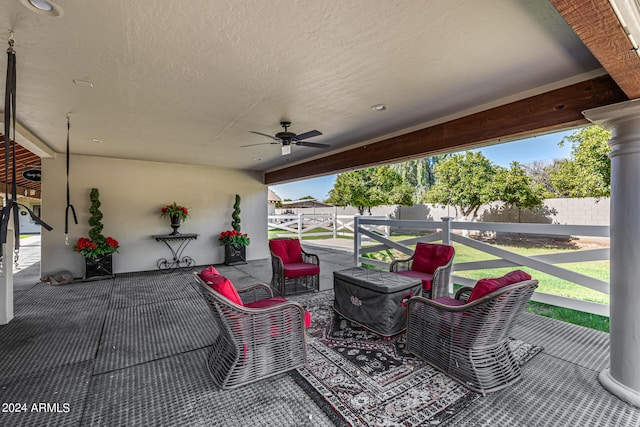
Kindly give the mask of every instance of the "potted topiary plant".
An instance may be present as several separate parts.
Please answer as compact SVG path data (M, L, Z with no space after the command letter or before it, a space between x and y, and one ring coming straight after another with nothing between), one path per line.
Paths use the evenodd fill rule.
M234 209L232 215L232 230L225 231L221 232L218 238L220 244L225 246L225 265L246 264L246 246L250 245L250 240L247 234L241 233L241 220L240 215L241 211L240 207L241 197L236 193L235 198Z
M85 271L84 280L93 279L113 278L112 253L118 252L119 244L116 240L111 237L106 237L101 233L104 227L101 221L103 217L100 207L99 192L97 188L92 188L90 194L91 205L89 210L91 216L88 222L91 227L89 231L89 238L84 237L80 237L77 242L73 247L74 251L78 252L84 256L85 264Z

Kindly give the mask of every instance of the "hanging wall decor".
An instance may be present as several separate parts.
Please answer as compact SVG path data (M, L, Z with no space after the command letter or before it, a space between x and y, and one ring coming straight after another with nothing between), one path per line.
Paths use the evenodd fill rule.
M67 204L65 214L65 228L64 232L65 240L65 245L69 246L69 230L68 226L69 212L71 211L75 225L79 224L78 223L76 213L74 208L70 201L70 188L69 184L70 162L70 116L68 113L67 118L67 129L66 152L66 200Z

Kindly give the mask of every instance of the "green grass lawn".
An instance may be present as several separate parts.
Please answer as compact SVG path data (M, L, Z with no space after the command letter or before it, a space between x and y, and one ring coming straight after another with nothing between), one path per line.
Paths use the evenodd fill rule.
M609 295L563 280L527 267L520 267L539 282L538 292L573 298L603 304L609 304ZM608 282L609 282L609 260L602 261L561 264L557 266L573 271ZM497 258L468 247L454 244L456 251L454 263L478 261ZM499 277L514 269L510 267L497 269L464 271L454 273L459 276L477 280L487 277ZM513 247L498 246L504 249L526 256L530 256L563 252L574 249Z
M545 304L533 301L529 301L526 311L536 314L574 324L609 333L609 317L592 314L569 309Z

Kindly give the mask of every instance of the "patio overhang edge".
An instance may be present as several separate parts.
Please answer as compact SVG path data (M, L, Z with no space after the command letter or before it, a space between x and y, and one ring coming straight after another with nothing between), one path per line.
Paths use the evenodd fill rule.
M489 142L522 138L588 124L582 112L594 108L625 101L629 99L616 83L609 75L605 75L483 111L423 129L285 168L264 173L264 183L270 185L384 164L476 147Z

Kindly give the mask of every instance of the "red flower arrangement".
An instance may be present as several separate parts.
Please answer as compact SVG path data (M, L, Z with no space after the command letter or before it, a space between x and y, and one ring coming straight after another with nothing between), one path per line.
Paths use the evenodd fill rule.
M246 246L250 245L250 239L247 234L244 234L234 229L234 230L225 231L221 232L218 239L221 245Z
M179 205L178 206L175 201L173 203L166 206L161 209L161 217L170 216L179 216L182 221L189 217L189 212L187 208L183 206Z
M73 247L73 250L80 253L87 258L96 259L101 257L110 253L118 252L119 242L111 237L107 237L102 241L93 241L89 238L81 237Z

